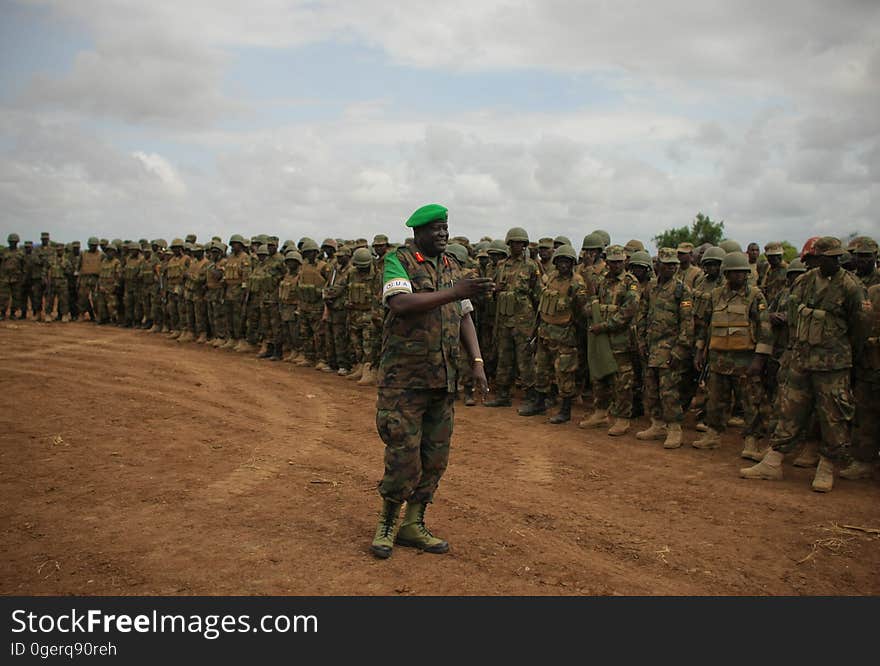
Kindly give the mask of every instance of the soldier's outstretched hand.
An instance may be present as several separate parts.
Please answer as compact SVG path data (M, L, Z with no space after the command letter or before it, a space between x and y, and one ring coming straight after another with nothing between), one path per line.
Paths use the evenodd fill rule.
M494 290L495 284L491 278L479 277L481 278L468 278L457 281L453 288L459 300L490 293Z

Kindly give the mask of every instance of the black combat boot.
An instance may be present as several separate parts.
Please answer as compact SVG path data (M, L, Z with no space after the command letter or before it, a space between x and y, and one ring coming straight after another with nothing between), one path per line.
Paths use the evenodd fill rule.
M547 409L546 398L546 394L533 389L529 389L527 395L532 397L527 397L527 401L518 411L519 416L531 416L546 413Z
M489 407L507 407L512 405L510 393L510 389L499 389L494 399L488 402L484 402L484 406Z
M567 397L562 399L562 403L559 412L548 420L550 424L561 424L570 421L571 417L571 413L572 397Z
M258 355L258 358L271 358L274 354L274 347L275 347L274 343L267 343L267 347L266 351Z
M283 349L283 345L280 343L270 344L271 355L269 360L276 361L280 361L283 357L282 353Z

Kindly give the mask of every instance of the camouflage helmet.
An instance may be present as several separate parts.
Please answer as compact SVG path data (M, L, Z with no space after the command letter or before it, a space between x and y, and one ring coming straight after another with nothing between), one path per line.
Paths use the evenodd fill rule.
M794 259L789 265L786 270L786 274L797 274L806 272L807 268L805 264L799 259Z
M259 255L268 255L269 253L268 246L267 248L266 244L260 243L256 249L256 254Z
M630 239L623 248L629 257L634 253L638 251L644 251L645 249L644 244L640 241L636 239Z
M727 253L721 248L713 245L704 252L701 258L701 265L708 261L717 261L722 262Z
M197 238L196 234L189 233L191 234L187 234L185 238L185 242L195 244L197 240Z
M243 246L245 242L243 235L239 234L233 234L230 238L229 244L231 245L234 243L241 243Z
M494 252L503 254L507 257L511 256L509 248L505 242L500 239L492 240L486 251L490 254Z
M512 241L518 241L528 243L529 241L528 234L526 230L522 228L518 227L513 228L509 229L505 237L505 243L509 243Z
M184 243L183 239L177 238L176 238L172 240L170 247L172 248L179 247L183 248L184 247Z
M99 245L103 248L107 247L110 243L110 241L109 240L105 238L101 238L99 242Z
M625 261L627 257L626 253L625 248L619 245L609 245L606 249L606 261Z
M94 245L98 245L100 241L97 237L89 237L87 243L87 245L91 246Z
M652 261L650 256L646 250L636 250L631 256L629 262L629 266L642 266L648 268L652 268Z
M604 249L605 245L602 237L594 232L586 235L583 239L581 248L582 250L595 249Z
M667 263L680 264L677 251L675 248L663 247L658 250L658 261L661 263Z
M734 252L742 252L742 248L740 244L736 241L731 239L726 239L719 242L719 247L727 253Z
M157 241L158 246L162 249L167 249L168 245L166 240L162 238L158 238Z
M352 252L350 246L342 244L344 245L340 246L336 253L337 256L351 256Z
M206 249L204 245L197 243L192 243L192 251L198 253L198 252L202 252Z
M27 240L24 242L24 246L27 248L32 248L33 246L33 241L31 240Z
M319 249L323 249L325 247L330 247L334 249L338 249L338 244L336 240L332 238L326 238L321 244Z
M294 249L291 249L284 253L284 261L292 260L296 261L301 264L303 263L303 258L300 252Z
M540 249L554 249L554 244L553 239L548 237L544 237L539 239L537 246Z
M591 233L598 235L601 240L602 240L603 248L608 246L611 242L611 238L608 232L601 229L597 229Z
M310 238L304 238L301 245L300 250L303 253L310 251L319 251L320 249L316 241Z
M873 239L867 236L858 236L851 240L848 246L848 252L855 254L874 254L878 252L878 243Z
M352 262L355 267L369 267L372 263L372 256L369 250L365 247L359 247L354 252L352 256Z
M751 267L746 254L742 252L730 252L725 255L721 265L721 270L724 274L729 271L750 271Z
M552 262L555 263L558 258L569 258L573 262L577 262L577 255L571 244L564 244L555 249L552 258Z
M452 254L461 266L465 265L469 257L467 249L465 246L459 243L449 243L446 247L446 252Z
M79 240L75 240L69 245L73 248L80 248L81 246L81 244Z
M7 242L20 242L20 238L18 234L13 232L8 235Z
M560 235L553 239L553 245L558 247L558 245L572 245L571 241L566 236Z
M387 245L389 242L387 235L383 234L378 234L374 236L372 245ZM362 239L365 240L367 239Z

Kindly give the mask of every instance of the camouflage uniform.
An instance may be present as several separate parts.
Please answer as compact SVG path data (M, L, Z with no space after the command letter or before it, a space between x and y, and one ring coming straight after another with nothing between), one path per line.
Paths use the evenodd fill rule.
M150 252L150 256L143 259L140 266L140 271L137 278L140 286L140 313L143 319L145 319L144 326L149 327L157 323L154 319L154 304L158 297L159 284L157 270L160 260L155 253Z
M203 256L201 259L194 258L188 270L189 280L190 300L192 311L191 323L193 327L192 332L202 341L207 339L209 332L207 297L208 268L211 261Z
M283 261L280 254L276 253L267 257L264 262L258 263L254 270L255 274L259 273L261 278L259 289L259 306L260 326L266 342L275 348L281 344L281 323L278 299L279 286L285 271ZM252 293L252 297L257 295Z
M562 278L554 268L542 290L539 305L538 343L536 353L536 390L543 395L549 393L554 382L558 388L560 398L573 398L577 394L576 375L578 367L577 330L576 322L583 316L583 309L587 299L586 286L582 278L574 272L569 278Z
M307 363L315 364L319 353L323 353L319 328L324 306L321 297L321 292L326 282L322 273L323 262L310 263L307 259L300 270L300 278L297 285L296 296L299 306L300 340Z
M22 282L23 298L23 305L26 311L28 302L35 318L42 319L43 295L43 289L46 277L47 267L43 254L32 247L28 240L25 245L25 250L22 256L23 266L23 278Z
M378 375L377 429L385 447L385 472L378 489L382 497L393 502L430 503L447 465L450 440L453 431L454 399L457 382L460 324L463 314L461 302L452 302L424 312L400 315L388 310L384 320L383 343ZM420 293L451 288L459 275L458 264L451 255L444 254L433 259L402 247L386 260L384 300L400 293Z
M345 306L345 296L350 272L352 268L350 262L343 267L339 264L339 255L346 251L350 256L349 248L340 248L322 292L322 297L327 310L326 325L326 356L331 368L346 371L351 370L352 364L348 326L348 312Z
M509 257L499 264L495 277L497 288L495 296L496 304L495 341L497 352L496 384L500 396L509 398L516 375L520 379L523 389L530 390L534 388L534 370L533 359L528 346L528 340L535 323L535 306L540 296L541 283L537 264L524 253L519 258Z
M120 261L114 253L106 255L102 262L98 278L96 312L99 324L115 323L118 315L118 289L122 276L122 269Z
M81 254L78 278L78 307L81 313L91 312L95 317L98 277L102 262L102 254L97 248L93 251L89 249Z
M215 340L224 341L228 339L228 331L224 298L225 286L223 280L223 276L226 259L222 254L220 258L215 262L212 257L206 268L206 303L208 324L210 328L210 334Z
M855 368L854 394L855 404L855 415L852 436L852 457L861 463L876 464L880 445L880 283L872 286L866 292L871 305L870 315L858 348L860 353Z
M379 297L382 275L374 266L365 271L353 266L347 282L346 306L349 312L351 349L356 363L362 364L369 363L374 368L378 360L379 339L376 333L376 322L381 316Z
M644 403L645 413L668 424L682 422L683 414L680 393L682 366L690 356L694 341L693 299L691 291L680 278L672 277L664 283L658 281L645 290L639 305L639 312L637 321L638 341L644 347L642 355L645 360Z
M124 295L123 299L125 316L124 317L126 326L136 326L140 324L140 320L136 314L142 312L142 304L140 298L142 289L140 280L144 261L143 257L139 255L134 258L129 256L123 269L124 289Z
M708 382L707 424L719 433L726 429L729 416L730 398L732 392L743 405L745 421L744 435L758 437L762 435L760 407L765 397L760 377L749 377L746 373L756 354L769 355L773 348L773 339L768 317L766 300L759 289L747 285L736 291L726 284L714 289L710 294L706 310L700 323L700 330L705 337L698 338L696 345L699 350L708 346L709 377Z
M783 454L791 452L814 410L818 415L822 436L819 452L829 460L845 458L850 441L849 425L854 415L854 407L850 384L853 350L852 342L864 315L870 308L864 287L853 275L840 268L830 279L823 277L819 268L807 272L797 280L792 290L788 318L797 323L790 370L786 383L782 388L779 419L771 439L773 449ZM817 251L825 251L820 245L821 240L814 246Z
M243 308L243 301L245 297L245 287L252 268L250 258L247 252L243 251L238 254L234 253L226 258L223 268L223 280L225 287L225 302L227 330L230 341L239 340L244 336Z
M780 291L786 287L786 272L788 264L783 261L779 266L775 267L768 266L760 283L760 288L768 303L773 302Z
M634 350L631 328L639 309L639 291L638 280L630 273L623 271L614 277L609 271L597 282L596 294L593 300L599 302L599 309L602 317L601 321L589 321L590 325L598 325L599 329L595 333L608 335L617 368L616 373L592 381L593 397L595 410L607 411L613 417L621 419L630 419L632 415L632 404L634 380L633 357ZM621 247L619 257L624 255ZM612 246L611 250L620 246Z
M296 272L287 271L278 286L278 298L282 336L285 345L295 354L299 353L302 348L299 338L298 319L297 285L299 280L299 271L302 264L302 256L292 249L285 257L285 262L292 257L296 257L298 261Z
M166 273L167 277L168 311L170 328L175 331L183 331L187 324L185 320L184 285L185 274L190 264L190 258L182 253L180 256L173 256L168 260Z
M68 276L72 271L72 266L69 258L65 257L63 253L56 253L54 259L50 261L48 268L48 276L49 286L46 296L46 312L48 316L57 308L57 319L69 318L70 313L69 300Z

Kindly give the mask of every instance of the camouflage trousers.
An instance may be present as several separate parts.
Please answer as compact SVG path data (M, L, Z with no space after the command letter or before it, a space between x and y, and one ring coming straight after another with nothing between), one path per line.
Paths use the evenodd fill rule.
M29 305L31 310L35 316L41 314L43 307L43 283L39 280L32 280L24 284L24 296L25 308Z
M857 379L854 385L855 413L852 435L852 455L857 460L870 463L876 462L880 451L880 384Z
M20 310L24 312L24 304L22 303L21 286L20 282L9 282L7 279L0 281L0 314L5 315L8 309L10 315L16 310Z
M95 308L98 322L101 323L115 322L118 315L118 308L117 297L115 289L107 289L99 288L96 295L96 299Z
M290 319L286 320L282 319L281 324L282 343L285 349L298 353L302 351L302 347L299 336L299 323L297 319Z
M263 333L265 341L271 344L276 345L282 342L280 311L277 301L263 301L260 305L260 327Z
M742 407L745 424L742 435L760 437L764 435L763 418L761 406L765 399L765 392L761 377L749 377L744 374L726 374L710 371L707 382L706 424L719 432L725 432L734 405L738 402Z
M155 290L154 286L142 286L140 292L139 298L140 302L140 319L144 319L147 321L153 321L153 302Z
M378 432L385 445L383 478L379 485L380 495L385 499L397 502L427 503L431 502L440 480L447 466L454 418L453 396L444 389L416 389L378 388L376 423Z
M182 303L183 299L181 295L176 293L169 291L167 297L167 321L168 325L171 330L183 330L184 321L182 321L183 307Z
M618 369L614 374L592 381L594 409L607 409L610 416L627 419L632 418L632 406L635 377L633 363L633 356L631 352L615 352L614 356Z
M576 375L579 361L577 348L555 340L539 337L535 358L535 388L539 393L549 394L553 383L557 385L560 398L570 398L576 396L577 390Z
M474 377L471 362L463 344L459 343L458 375L458 386L469 392L474 388Z
M163 328L167 323L165 302L167 299L167 294L162 292L162 290L157 290L152 297L152 313L151 318L155 324Z
M80 275L78 286L78 307L81 313L93 312L96 307L94 303L97 297L97 291L98 275Z
M374 363L376 354L374 347L377 343L376 332L371 310L352 310L349 319L350 346L353 359L358 363Z
M68 282L66 278L52 278L51 290L47 291L45 309L48 316L57 308L57 316L62 317L67 314L70 314Z
M125 324L138 325L141 319L137 317L137 312L142 312L142 308L140 300L140 293L138 289L125 288L123 302Z
M206 302L207 316L210 328L210 335L215 338L226 339L228 335L226 317L226 310L225 305L220 298L218 294L213 294L209 292Z
M321 311L301 311L299 319L299 336L304 355L309 362L316 362L319 351L323 355L323 350L319 345L320 339L318 333L321 317Z
M350 337L348 329L348 313L344 310L330 310L327 322L327 351L326 355L328 362L337 368L351 368L353 364L351 356Z
M643 387L644 413L652 418L660 419L667 423L680 423L683 419L683 410L679 392L681 384L681 374L680 367L676 364L664 366L644 368Z
M225 299L226 328L228 337L237 340L242 338L244 334L241 302L243 293L243 288L239 285L227 285Z
M524 390L534 388L534 360L528 345L530 326L511 326L499 325L497 332L496 346L497 350L496 383L499 391L509 393L513 386L516 377L518 377Z
M259 295L251 293L245 311L245 336L248 342L252 344L256 344L260 342L262 332L260 326L260 308Z
M207 303L204 295L194 295L189 302L191 313L191 330L195 336L200 336L203 334L208 335L208 316Z
M850 369L823 371L811 371L791 366L785 385L782 387L779 419L770 441L773 449L785 454L792 452L809 425L812 413L818 416L821 434L819 450L822 455L833 460L845 460L848 456L850 437L850 424L853 419L855 410L850 385Z

